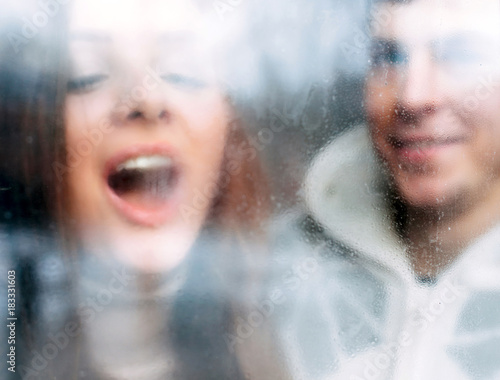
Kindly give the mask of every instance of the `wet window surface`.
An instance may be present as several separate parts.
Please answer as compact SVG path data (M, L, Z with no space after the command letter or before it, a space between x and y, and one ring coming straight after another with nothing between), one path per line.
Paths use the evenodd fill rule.
M296 1L174 0L52 0L11 2L0 0L0 316L1 379L153 380L158 379L336 379L345 380L434 379L500 380L500 35L500 3L492 0L338 0Z

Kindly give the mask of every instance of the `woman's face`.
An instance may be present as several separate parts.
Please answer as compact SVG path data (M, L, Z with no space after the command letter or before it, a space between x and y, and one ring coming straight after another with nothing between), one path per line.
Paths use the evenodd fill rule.
M71 218L79 239L87 250L97 254L112 255L127 264L146 271L164 271L176 266L184 257L196 238L211 208L223 156L230 111L224 97L216 86L216 79L212 69L209 46L203 41L204 19L197 9L187 0L110 0L105 2L94 0L74 0L70 19L70 78L65 112L69 195Z

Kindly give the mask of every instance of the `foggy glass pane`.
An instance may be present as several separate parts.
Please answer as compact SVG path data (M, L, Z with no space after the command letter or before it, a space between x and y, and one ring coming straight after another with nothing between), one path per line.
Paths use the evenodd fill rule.
M500 141L500 3L492 0L272 0L265 2L234 0L0 0L0 316L4 326L0 331L1 379L84 379L95 380L190 379L371 380L380 379L500 379L500 371Z

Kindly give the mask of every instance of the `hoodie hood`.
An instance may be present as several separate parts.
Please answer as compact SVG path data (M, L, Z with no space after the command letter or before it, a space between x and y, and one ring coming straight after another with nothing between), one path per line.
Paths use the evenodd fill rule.
M359 254L386 266L391 266L400 272L402 268L409 268L404 245L394 229L391 213L387 204L388 192L388 176L379 163L372 145L367 126L358 126L337 138L315 157L306 179L304 192L307 206L311 214L327 231L330 237Z
M300 246L299 251L303 258L293 258L292 264L318 258L314 274L290 285L279 276L275 289L283 290L283 302L272 317L276 330L270 333L279 340L279 353L291 364L290 375L282 378L330 380L335 379L468 379L500 379L500 277L500 225L492 228L467 247L456 262L431 283L421 282L412 272L404 245L394 229L391 210L388 206L388 176L379 162L366 127L358 127L337 138L315 157L306 178L304 192L308 212L336 244L320 246L315 239L311 243L318 252ZM293 250L286 246L279 251L288 258Z

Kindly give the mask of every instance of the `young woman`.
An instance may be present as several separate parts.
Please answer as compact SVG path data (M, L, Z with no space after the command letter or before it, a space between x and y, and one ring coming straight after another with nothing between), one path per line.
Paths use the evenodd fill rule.
M130 266L154 272L172 269L184 258L204 225L208 222L223 224L236 212L235 206L241 205L240 220L252 222L253 218L248 214L258 211L247 203L256 201L253 192L260 184L256 179L256 155L243 136L227 98L218 84L212 46L215 33L200 10L192 5L179 2L153 3L144 8L138 2L128 1L117 9L75 1L71 12L69 49L70 67L65 115L67 161L64 166L53 166L65 186L65 220L72 225L71 232L86 249L106 257L111 256Z
M65 379L76 374L91 379L240 378L237 360L229 351L225 338L234 318L229 297L243 287L244 269L247 265L243 249L252 246L252 255L258 255L254 242L259 242L266 209L265 183L255 150L248 141L215 70L217 59L221 59L219 20L203 10L203 5L179 0L140 2L136 0L106 2L75 0L62 10L68 14L67 52L68 66L64 108L59 138L53 140L56 159L51 163L54 185L58 190L54 205L72 276L73 298L59 322L40 321L46 336L24 370L32 376L58 375Z

